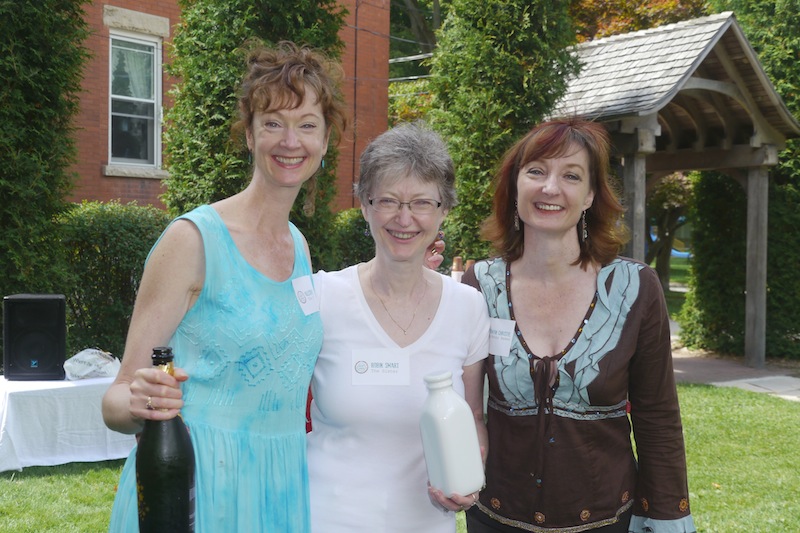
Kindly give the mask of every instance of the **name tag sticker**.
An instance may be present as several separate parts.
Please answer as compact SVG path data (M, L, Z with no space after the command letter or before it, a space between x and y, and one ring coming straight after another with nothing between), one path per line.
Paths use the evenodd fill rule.
M383 349L385 350L352 350L352 385L403 386L408 386L410 381L409 372L410 359L408 353L395 350Z
M497 357L504 357L509 355L512 341L515 333L515 321L506 319L496 318L490 318L489 353Z
M292 283L298 303L299 303L305 315L307 316L319 311L319 301L313 287L310 276L303 276L298 278L293 279Z

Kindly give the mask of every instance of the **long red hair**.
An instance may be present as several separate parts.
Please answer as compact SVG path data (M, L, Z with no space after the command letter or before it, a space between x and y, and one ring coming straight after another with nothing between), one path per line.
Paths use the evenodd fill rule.
M589 237L585 240L580 239L580 253L576 263L585 268L591 263L603 265L614 259L628 239L628 231L622 220L624 209L614 185L610 180L610 139L602 124L574 117L545 122L536 126L507 151L495 176L494 187L493 213L482 225L481 234L505 260L510 262L520 258L524 250L524 225L518 231L514 227L517 193L517 179L521 168L532 161L562 156L573 145L586 149L589 160L590 185L594 193L593 203L586 213L586 221ZM581 221L576 227L576 232L581 232Z

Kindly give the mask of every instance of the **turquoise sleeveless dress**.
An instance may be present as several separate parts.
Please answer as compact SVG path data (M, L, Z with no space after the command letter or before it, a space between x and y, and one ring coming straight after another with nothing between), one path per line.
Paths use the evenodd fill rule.
M311 275L300 232L290 223L296 263L290 279L280 283L268 279L245 261L216 211L211 206L202 206L179 218L189 219L199 228L205 247L206 272L203 290L171 339L176 365L186 370L190 378L181 386L185 403L181 413L189 428L196 455L196 533L250 532L269 533L304 533L310 530L308 480L306 458L305 411L308 387L322 341L322 327L318 311L306 316L300 306L291 279ZM108 530L113 533L138 531L134 449L123 468Z

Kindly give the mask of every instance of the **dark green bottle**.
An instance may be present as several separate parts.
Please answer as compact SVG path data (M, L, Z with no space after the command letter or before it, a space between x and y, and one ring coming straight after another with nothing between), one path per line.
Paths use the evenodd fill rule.
M190 533L195 531L195 456L188 430L181 417L177 416L167 421L146 420L139 439L136 455L136 471L139 523L140 533ZM155 347L152 356L153 365L172 375L173 371L173 355L171 347Z

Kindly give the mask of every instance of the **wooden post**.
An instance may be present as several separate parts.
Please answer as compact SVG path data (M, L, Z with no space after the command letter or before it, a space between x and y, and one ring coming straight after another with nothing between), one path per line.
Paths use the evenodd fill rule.
M767 236L768 204L768 169L763 167L749 167L747 178L747 235L745 333L745 363L752 368L763 368L765 363L766 308Z
M647 227L645 215L646 189L646 156L643 152L634 154L626 154L624 158L623 181L626 209L625 221L630 231L631 240L626 248L625 254L634 259L644 262L645 256L645 243Z

